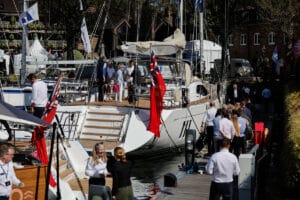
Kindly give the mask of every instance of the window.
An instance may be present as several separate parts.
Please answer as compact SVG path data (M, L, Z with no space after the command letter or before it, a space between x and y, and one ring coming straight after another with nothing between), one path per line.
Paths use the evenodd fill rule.
M202 85L197 85L196 90L197 94L200 94L202 96L206 96L208 93L207 89Z
M260 45L260 34L258 33L254 33L254 45Z
M268 35L268 44L270 45L274 45L275 43L275 33L274 32L270 32Z
M229 36L228 34L228 44L229 46L233 46L233 37L231 33Z
M245 46L246 44L246 35L245 34L241 34L240 37L240 44L241 46Z

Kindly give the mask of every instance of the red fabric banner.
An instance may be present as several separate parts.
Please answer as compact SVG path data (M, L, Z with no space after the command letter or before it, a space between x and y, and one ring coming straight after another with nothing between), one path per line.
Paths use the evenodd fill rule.
M152 83L150 90L150 119L148 127L148 130L152 132L156 137L160 137L160 127L161 121L160 119L161 113L163 109L163 98L165 94L166 90L166 86L161 73L158 67L156 58L153 51L152 50L151 57L150 71Z
M32 136L32 142L36 149L38 159L40 160L42 164L47 165L48 165L48 161L47 148L46 142L44 134L44 127L35 127ZM58 103L57 100L58 95L59 97L60 89L60 83L62 78L63 77L59 76L54 89L50 97L45 109L42 119L50 124L53 120L55 116L57 108ZM55 188L56 184L56 183L52 175L50 177L50 185Z

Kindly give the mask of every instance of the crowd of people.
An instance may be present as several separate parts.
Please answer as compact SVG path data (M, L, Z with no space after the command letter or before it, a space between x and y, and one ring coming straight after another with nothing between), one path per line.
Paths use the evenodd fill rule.
M271 86L265 82L258 86L251 87L243 83L234 83L229 86L226 92L226 104L222 105L222 107L217 109L214 102L210 102L209 108L205 112L201 125L202 134L206 135L207 147L208 152L205 156L209 158L206 167L206 172L211 175L210 199L229 199L233 199L233 188L234 176L238 176L240 172L240 169L238 161L241 154L247 152L247 140L251 140L253 137L253 125L257 118L256 114L258 104L262 104L265 114L271 114L270 109L270 105L272 94ZM198 138L203 140L203 136Z
M129 103L133 103L135 101L134 90L134 85L136 73L136 65L134 61L130 60L126 68L124 63L119 63L116 70L113 62L108 60L105 56L102 56L97 65L96 70L96 81L98 85L98 101L112 100L111 94L114 94L115 98L115 101L122 102L124 95L124 88L127 88L127 93L126 97Z
M202 130L205 131L206 137L207 147L208 153L205 155L209 157L214 153L219 151L221 141L225 138L231 140L231 146L230 150L238 157L242 153L246 153L246 138L247 134L251 134L252 130L252 119L251 110L246 106L247 102L244 101L240 102L236 102L234 105L230 104L225 104L222 108L216 109L214 102L210 102L210 107L206 110L201 127ZM202 127L205 125L205 128Z

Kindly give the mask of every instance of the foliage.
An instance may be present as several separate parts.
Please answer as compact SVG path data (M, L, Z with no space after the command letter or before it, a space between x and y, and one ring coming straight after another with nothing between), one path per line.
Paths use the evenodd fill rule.
M73 50L74 58L74 60L83 60L84 58L83 54L78 50ZM67 56L66 51L63 55L63 60L66 60L67 58Z
M287 95L285 101L286 108L288 116L287 123L287 133L284 138L284 143L283 148L281 154L281 158L282 170L284 174L283 177L285 179L284 184L282 191L284 191L285 195L291 197L291 198L295 197L299 195L300 179L300 120L299 122L300 114L300 88L298 82L290 82L287 87Z
M9 36L10 41L11 40L14 40L15 38L14 34L11 33Z
M12 16L10 21L11 25L15 25L16 23L16 17L14 16Z
M256 0L257 7L259 8L260 14L260 15L264 21L268 22L270 26L274 27L278 27L280 28L282 32L286 33L289 37L289 38L293 38L294 34L295 34L295 30L297 27L297 23L299 15L299 11L300 5L298 0L284 0L286 1L278 0Z

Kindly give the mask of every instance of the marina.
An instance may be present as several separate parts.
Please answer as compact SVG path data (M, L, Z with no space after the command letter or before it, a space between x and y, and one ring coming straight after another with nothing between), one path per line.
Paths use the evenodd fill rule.
M10 162L17 176L25 185L19 184L13 186L1 164L0 186L7 187L7 191L0 190L0 198L17 200L21 199L114 200L125 188L133 191L134 200L207 200L212 193L211 186L213 178L205 169L206 164L219 147L220 137L228 141L233 148L228 149L235 154L236 166L240 168L233 178L232 200L274 200L271 190L285 186L275 192L286 190L284 196L293 198L295 191L287 194L297 186L297 176L288 176L280 170L283 161L281 149L288 143L282 135L290 133L290 123L284 106L298 111L296 104L287 105L283 96L286 91L293 93L285 85L286 78L296 65L289 56L297 56L296 45L291 47L285 57L280 50L287 49L287 42L274 42L275 31L265 35L269 43L263 42L257 33L247 28L247 34L242 27L237 32L229 19L242 14L249 20L258 7L242 3L233 9L230 1L215 2L193 1L116 1L112 0L61 2L13 0L9 3L0 3L0 143L14 148L15 154L1 153L1 162L5 161L4 156L14 156ZM34 97L36 90L35 81L45 84L45 105L37 106ZM211 107L223 112L219 119L227 118L233 124L228 133L217 119L216 112L208 114ZM38 118L35 113L40 108L44 110ZM89 165L93 166L93 173L88 173ZM122 155L113 151L120 147ZM63 10L72 13L68 18ZM93 30L87 28L95 22ZM35 76L26 81L29 74ZM121 169L115 166L116 162L121 165ZM209 7L209 13L202 12ZM287 184L281 183L280 179L285 180ZM210 20L204 19L208 13ZM253 34L254 44L250 43ZM224 11L225 15L219 16Z

